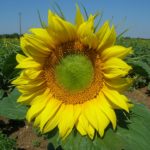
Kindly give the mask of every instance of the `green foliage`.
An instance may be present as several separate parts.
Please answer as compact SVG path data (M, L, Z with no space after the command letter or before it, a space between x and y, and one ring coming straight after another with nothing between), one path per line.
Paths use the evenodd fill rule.
M17 76L18 72L19 71L14 69L17 63L16 60L16 54L19 50L20 52L20 47L18 46L19 44L19 40L17 39L9 39L3 38L5 39L0 39L0 94L0 99L6 96L11 92L12 88L11 84L11 80ZM3 95L1 95L2 94L3 92Z
M14 119L19 120L24 119L26 114L27 108L27 107L16 102L16 101L20 94L15 88L8 97L3 98L0 102L0 116L3 116L10 119Z
M140 88L146 86L150 83L150 40L142 39L138 39L124 38L120 38L119 40L118 38L117 44L122 45L128 47L132 47L134 51L134 53L126 59L127 63L131 65L133 69L130 75L133 76L137 77L136 78L134 85L135 88Z
M19 38L20 37L18 33L14 33L12 34L2 34L0 35L0 39L6 38L10 38L14 39L15 38Z
M32 141L33 148L34 147L39 147L41 143L39 140L36 140Z
M17 150L16 147L16 141L13 139L8 138L6 135L0 132L0 150Z
M86 136L82 136L75 130L63 141L60 140L58 136L57 130L55 130L49 134L48 138L49 142L49 147L48 145L49 150L54 150L52 149L57 148L67 150L76 150L80 149L93 150L134 150L132 149L141 150L147 150L149 149L150 129L150 111L144 106L139 104L135 104L129 116L128 116L121 111L117 111L118 123L117 129L118 130L114 131L110 128L112 127L108 127L103 138L102 138L97 135L95 136L93 140L89 139L90 138Z

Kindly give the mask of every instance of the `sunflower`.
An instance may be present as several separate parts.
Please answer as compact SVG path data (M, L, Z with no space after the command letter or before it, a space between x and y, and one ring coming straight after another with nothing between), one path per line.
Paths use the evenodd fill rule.
M63 19L56 14L49 10L48 15L48 25L44 28L34 28L29 31L32 33L25 34L21 39L21 47L25 55L17 54L16 58L18 63L17 68L22 69L19 77L12 82L22 94L18 99L19 102L30 106L26 116L27 120L30 122L34 119L34 126L39 127L42 133L45 133L50 131L57 127L59 130L59 134L62 139L67 137L74 127L79 131L81 135L87 135L92 139L96 131L102 137L107 126L111 123L114 130L115 129L117 120L116 118L115 109L121 109L128 112L131 105L131 103L125 95L123 95L123 91L131 84L132 80L126 76L132 67L125 63L122 59L132 52L132 48L126 48L119 45L114 45L116 38L116 34L114 26L110 27L109 23L107 20L96 32L94 26L95 15L90 15L86 21L77 5L76 10L75 25Z

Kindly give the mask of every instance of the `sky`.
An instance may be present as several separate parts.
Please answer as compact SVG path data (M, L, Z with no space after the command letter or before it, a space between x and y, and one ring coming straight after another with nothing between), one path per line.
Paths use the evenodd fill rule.
M49 9L53 10L56 1L58 3L65 15L65 16L69 21L74 22L74 18L76 9L75 10L75 5L77 2L80 6L84 5L86 9L89 14L91 13L93 14L98 11L103 13L103 17L101 23L101 25L104 21L108 20L112 20L110 21L117 26L116 29L118 34L125 30L126 29L128 29L128 31L125 35L125 36L136 37L146 38L150 38L150 0L0 0L0 34L4 34L6 33L10 34L15 32L19 33L19 15L17 14L21 13L22 23L21 21L22 29L22 33L29 32L27 31L31 28L40 27L40 22L38 16L37 10L39 10L41 17L43 21L47 22L47 18L48 10ZM84 12L83 9L82 12Z

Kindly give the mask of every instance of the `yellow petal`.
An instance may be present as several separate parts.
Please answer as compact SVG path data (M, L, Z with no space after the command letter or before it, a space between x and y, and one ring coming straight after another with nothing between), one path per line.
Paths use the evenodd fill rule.
M131 86L133 82L133 79L131 78L118 78L113 80L111 79L105 79L105 81L106 85L107 85L114 89L121 91L125 90Z
M62 112L62 116L59 122L58 126L60 135L63 140L71 131L74 125L73 110L73 105L66 105L64 111Z
M44 90L44 89L37 91L31 94L32 93L26 94L22 94L17 100L17 102L26 103L24 104L29 104L33 102L33 101L37 101L35 100L34 99L34 98L42 94L43 94Z
M43 133L46 133L50 131L55 128L58 124L62 116L62 112L64 111L65 107L65 105L61 105L56 114L50 119L48 121L46 124L43 129ZM39 123L38 122L38 117L36 121L35 119L35 124ZM39 120L41 120L40 117Z
M30 94L28 93L32 94L34 92L38 91L42 89L45 89L46 87L45 81L40 81L37 83L33 84L21 85L17 86L18 89L21 93L26 94Z
M106 98L103 94L102 92L97 96L96 101L97 99L97 107L101 108L100 109L107 117L111 122L113 126L113 129L117 128L116 127L116 116L115 111L114 111L109 103Z
M110 30L109 23L107 22L105 23L104 24L96 34L99 39L99 43L98 48L97 48L99 52L101 52L105 49L112 46L115 42L116 40L116 34L114 26L113 25L111 29Z
M41 64L35 61L30 57L27 58L22 60L16 67L17 68L24 68L22 69L27 68L33 68L38 69L39 68L40 69L41 68Z
M65 42L72 41L76 39L76 33L75 26L69 22L66 21L61 18L49 10L48 15L48 27L47 29L48 33L56 43L57 44L63 43Z
M86 45L90 48L96 49L98 45L98 40L95 34L94 33L94 16L91 15L88 20L88 21L85 22L80 25L77 32L78 36L82 43Z
M132 66L127 65L124 61L118 58L112 57L114 58L111 58L105 62L104 63L102 69L104 73L104 75L107 79L108 78L123 77L128 74L129 70L133 69L130 67Z
M82 14L78 5L76 5L76 12L75 23L77 27L77 28L84 22L84 18Z
M101 110L97 105L97 100L96 99L92 100L93 101L86 103L89 105L84 106L87 108L85 109L84 107L84 110L85 116L93 127L98 131L102 138L103 134L104 136L104 131L105 129L108 125L110 121L109 120L107 117Z
M26 76L30 79L35 79L39 77L43 72L43 70L33 69L26 69L24 73L25 73ZM42 79L42 78L41 77L41 79Z
M93 102L90 102L94 100L92 100L89 102L84 103L84 105L83 112L86 118L94 128L98 131L98 125L99 127L97 117L94 109Z
M43 130L44 125L47 123L48 119L49 120L56 115L57 112L61 104L61 101L59 101L53 98L51 98L42 112L41 116L40 129L42 132Z
M95 101L95 106L94 104L95 108L94 106L95 110L96 114L97 114L98 126L98 131L101 137L104 135L104 132L106 128L110 122L109 118L107 116L102 110L97 107L97 101Z
M36 98L36 102L33 104L31 106L27 113L26 118L28 121L29 122L41 112L47 103L48 99L49 100L51 96L49 93L49 90L46 90L44 94L36 97L35 100Z
M39 126L41 121L41 113L39 113L35 116L37 117L35 118L33 126L35 127L39 127L40 128Z
M36 72L33 68L33 70L31 69L26 69L24 70L23 70L18 78L12 81L12 84L16 85L20 87L20 86L23 87L25 86L26 88L26 84L28 87L29 85L37 87L38 86L42 85L45 81L44 79L43 81L43 78L41 74L42 72L42 70L36 70Z
M18 85L24 85L29 83L28 77L24 76L24 71L22 71L19 77L12 81L11 84Z
M109 89L106 87L104 87L102 91L106 97L107 97L109 101L119 108L126 110L128 112L129 112L129 108L128 108L127 104L126 100L127 102L127 98L123 95L119 94L119 92L115 90Z
M79 131L82 136L87 135L87 133L81 123L79 121L76 123L76 127L78 131Z
M19 54L17 54L16 57L17 62L19 63L23 61L23 60L27 58L23 55Z
M76 125L77 130L82 134L80 135L84 135L88 134L88 135L92 140L94 136L94 131L95 133L94 129L85 117L81 112L81 116L80 114L78 121Z
M40 40L36 37L33 36L35 35L24 34L24 38L23 36L20 41L21 47L24 53L29 57L31 57L35 59L35 61L40 62L44 62L46 57L48 57L48 55L49 55L51 51L49 47L45 44L45 42Z
M108 29L109 30L110 30L109 23L107 20L98 31L96 34L99 39L99 41L103 41L102 40L105 35Z
M24 39L22 37L21 42L21 47L25 55L29 57L27 58L30 58L35 59L33 60L42 64L44 63L47 56L48 55L44 55L36 51L33 47L31 48L30 44Z
M48 33L46 29L38 28L33 28L29 30L34 34L36 38L46 43L48 47L53 48L55 47L55 40L54 42L51 36L50 38L50 35Z
M122 59L126 57L127 55L132 53L132 48L131 47L129 48L124 48L126 47L115 45L117 46L113 46L108 48L103 51L102 50L101 57L103 60L106 60L112 57L117 57Z

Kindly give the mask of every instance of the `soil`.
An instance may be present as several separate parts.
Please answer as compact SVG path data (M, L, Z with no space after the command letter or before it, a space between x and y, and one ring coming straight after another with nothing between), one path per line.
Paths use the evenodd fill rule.
M136 89L131 92L129 92L126 94L128 97L129 98L132 100L133 100L140 103L145 104L150 110L150 90L149 92L147 87L143 87L145 88Z
M32 125L30 125L27 123L23 121L13 120L9 120L5 118L1 117L0 118L0 128L3 132L4 134L8 135L8 137L15 139L16 139L17 145L18 150L47 150L48 141L42 137L37 135L35 131L32 127Z
M1 117L0 118L0 129L6 134L10 137L14 139L16 139L17 145L18 150L47 150L48 141L42 137L37 135L33 129L32 126L27 123L23 121L9 120L5 118ZM148 92L147 87L146 87L139 89L137 91L137 89L131 92L126 93L127 96L133 100L134 100L137 102L145 104L149 109L150 107L150 92Z

